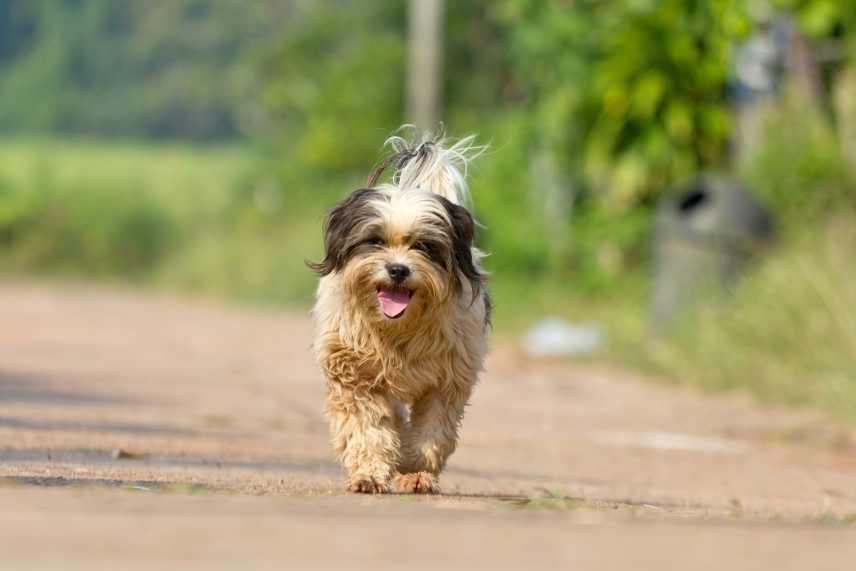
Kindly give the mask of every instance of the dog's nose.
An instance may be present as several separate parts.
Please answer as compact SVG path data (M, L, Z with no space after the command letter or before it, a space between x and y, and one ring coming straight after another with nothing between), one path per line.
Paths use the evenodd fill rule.
M398 263L386 264L386 269L389 275L393 281L397 282L401 282L409 276L411 272L409 268L405 265Z

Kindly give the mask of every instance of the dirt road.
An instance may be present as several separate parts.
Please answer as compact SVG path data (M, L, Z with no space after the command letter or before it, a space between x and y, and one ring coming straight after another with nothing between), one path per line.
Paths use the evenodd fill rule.
M814 414L763 408L739 398L713 398L601 368L526 362L509 346L497 346L465 420L461 444L442 480L442 498L345 496L342 477L330 454L321 410L323 385L309 352L311 325L303 313L241 309L101 289L5 284L0 293L0 569L48 568L263 567L276 562L308 567L384 568L489 565L510 569L525 566L595 568L849 568L856 557L856 438L851 430Z

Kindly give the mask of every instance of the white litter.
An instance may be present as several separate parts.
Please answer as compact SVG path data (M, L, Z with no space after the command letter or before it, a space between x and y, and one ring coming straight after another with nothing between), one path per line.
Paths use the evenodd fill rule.
M590 354L601 344L603 335L597 326L589 324L583 324L577 325L569 323L557 317L549 317L540 321L527 332L523 340L524 351L531 357L555 357Z

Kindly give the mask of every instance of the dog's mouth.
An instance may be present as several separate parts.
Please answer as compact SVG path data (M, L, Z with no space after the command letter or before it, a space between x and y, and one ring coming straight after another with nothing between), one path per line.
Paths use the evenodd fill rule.
M410 303L412 293L409 289L401 287L382 287L378 289L377 296L379 302L383 313L387 318L396 319L402 316Z

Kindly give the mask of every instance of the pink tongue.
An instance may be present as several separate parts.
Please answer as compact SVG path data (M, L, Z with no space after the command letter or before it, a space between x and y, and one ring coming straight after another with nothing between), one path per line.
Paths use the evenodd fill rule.
M406 290L392 289L381 289L377 295L379 301L383 312L386 316L392 318L397 317L402 314L407 307L409 303L411 296L410 292Z

